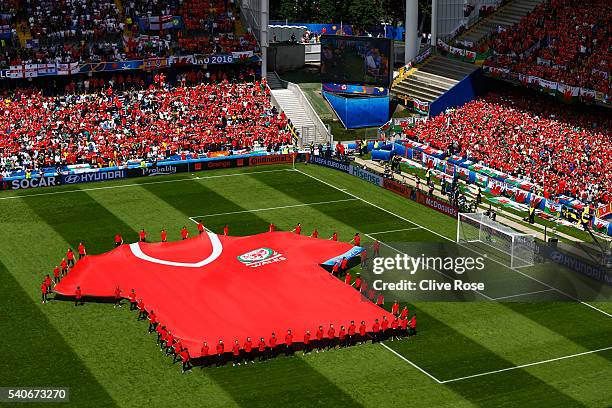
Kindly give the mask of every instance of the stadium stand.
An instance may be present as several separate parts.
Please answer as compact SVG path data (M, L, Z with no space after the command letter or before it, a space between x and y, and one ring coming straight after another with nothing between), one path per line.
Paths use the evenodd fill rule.
M445 150L447 155L460 155L513 175L525 177L541 186L543 195L547 198L563 194L578 198L586 203L609 203L612 199L612 181L608 176L612 171L612 163L609 159L609 153L612 149L611 121L609 116L587 111L577 111L539 95L527 95L517 92L493 93L423 122L418 122L414 128L404 127L404 134L409 138L427 143L436 148Z
M18 94L11 100L6 100L0 125L5 131L0 138L0 172L4 176L70 164L87 163L99 167L125 164L129 160L163 160L175 155L182 157L204 157L211 152L226 150L255 149L278 150L281 145L291 144L292 140L287 128L287 117L271 106L269 91L264 82L231 83L227 81L187 87L162 88L163 78L157 86L142 91L114 92L111 87L97 94L69 95L58 97L42 97L40 93Z
M589 0L578 3L568 0L551 0L538 5L534 10L515 25L492 35L489 43L495 54L485 63L489 66L506 69L519 74L534 76L547 80L598 91L608 95L612 94L612 85L608 79L612 60L609 17L612 12L612 3L606 0Z

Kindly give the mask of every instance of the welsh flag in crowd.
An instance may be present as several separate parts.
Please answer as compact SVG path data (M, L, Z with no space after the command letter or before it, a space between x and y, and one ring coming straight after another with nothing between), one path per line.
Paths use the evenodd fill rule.
M612 203L608 203L597 208L596 213L596 217L601 218L605 218L611 215L612 215Z
M498 196L503 194L504 193L506 189L506 185L505 183L495 179L489 179L488 185L487 187L487 191L494 195Z
M513 186L514 187L509 187L508 190L510 193L510 197L514 200L519 203L525 203L527 202L529 193L527 191L523 190L520 188Z
M436 170L443 172L445 172L446 168L446 162L442 160L436 160L435 166Z
M469 176L470 170L466 168L462 167L457 167L457 173L459 178L465 181L467 181L469 180Z
M475 173L475 178L476 184L482 187L486 188L488 185L488 181L489 177L485 175L483 175L479 173Z
M592 226L593 230L600 233L607 234L609 228L610 222L597 218L594 217L593 220Z
M489 197L491 198L487 198L487 200L493 203L505 206L506 207L510 207L516 210L520 211L524 211L526 210L526 206L522 204L517 203L510 199L506 197Z
M580 92L580 87L573 87L559 82L557 89L557 96L564 102L568 103L572 103L578 100Z
M540 78L539 81L540 89L542 92L551 93L555 93L557 89L558 85L558 83L557 82L545 80Z
M536 208L539 206L543 199L543 197L538 196L534 194L531 196L530 205Z
M456 166L453 163L447 162L445 172L447 175L454 176L454 170Z
M422 114L428 114L429 112L429 104L428 102L424 102L417 99L414 99L413 104L414 110L419 113Z
M593 90L585 88L580 88L580 98L585 101L594 101L596 96L596 92Z
M551 201L547 201L544 209L545 213L555 216L561 216L562 204Z

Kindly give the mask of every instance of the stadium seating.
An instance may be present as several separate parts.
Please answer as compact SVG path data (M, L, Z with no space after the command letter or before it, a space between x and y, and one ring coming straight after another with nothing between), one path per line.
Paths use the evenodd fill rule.
M448 155L457 154L511 174L528 178L542 187L544 196L548 198L560 194L576 197L587 203L607 203L612 201L612 180L608 177L612 170L612 163L609 159L609 153L612 149L612 121L609 116L586 111L578 112L561 104L555 104L543 96L522 95L518 93L493 93L469 103L460 108L435 117L425 122L418 122L414 128L404 127L404 135L446 151Z
M246 83L223 82L214 84L201 84L197 86L171 88L151 87L147 90L115 93L109 87L104 93L46 98L37 93L18 94L11 100L6 100L0 126L4 131L0 137L0 172L4 177L19 171L33 170L70 164L87 163L97 166L121 165L130 160L163 160L175 155L186 157L200 156L216 151L261 148L271 150L292 142L285 115L271 107L269 91L264 82Z
M608 95L612 94L612 85L608 78L612 64L610 25L609 17L612 12L612 3L607 0L590 0L579 2L568 0L551 0L540 4L517 24L499 33L494 33L490 41L490 45L496 55L487 61L486 65L506 69L519 74L534 76L551 81L560 82L566 85L591 89Z

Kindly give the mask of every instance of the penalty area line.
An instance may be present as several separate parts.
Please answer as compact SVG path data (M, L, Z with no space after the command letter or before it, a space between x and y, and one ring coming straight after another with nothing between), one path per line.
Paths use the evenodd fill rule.
M380 345L382 346L398 357L412 366L435 381L435 382L439 384L443 384L443 381L440 380L422 368L391 348L385 344L381 342Z
M473 378L499 373L534 366L548 363L577 357L581 356L600 352L612 349L612 345L608 347L602 348L560 357L520 365L497 370L490 371L472 375L456 378L442 381L439 383L443 384L460 381Z

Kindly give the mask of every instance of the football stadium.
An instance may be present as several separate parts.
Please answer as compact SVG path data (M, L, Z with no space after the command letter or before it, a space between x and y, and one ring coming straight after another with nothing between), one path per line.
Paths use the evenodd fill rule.
M380 407L612 407L612 96L610 38L612 3L602 0L346 0L297 1L293 0L111 0L87 1L8 0L0 2L0 104L0 313L4 338L0 372L0 406Z

